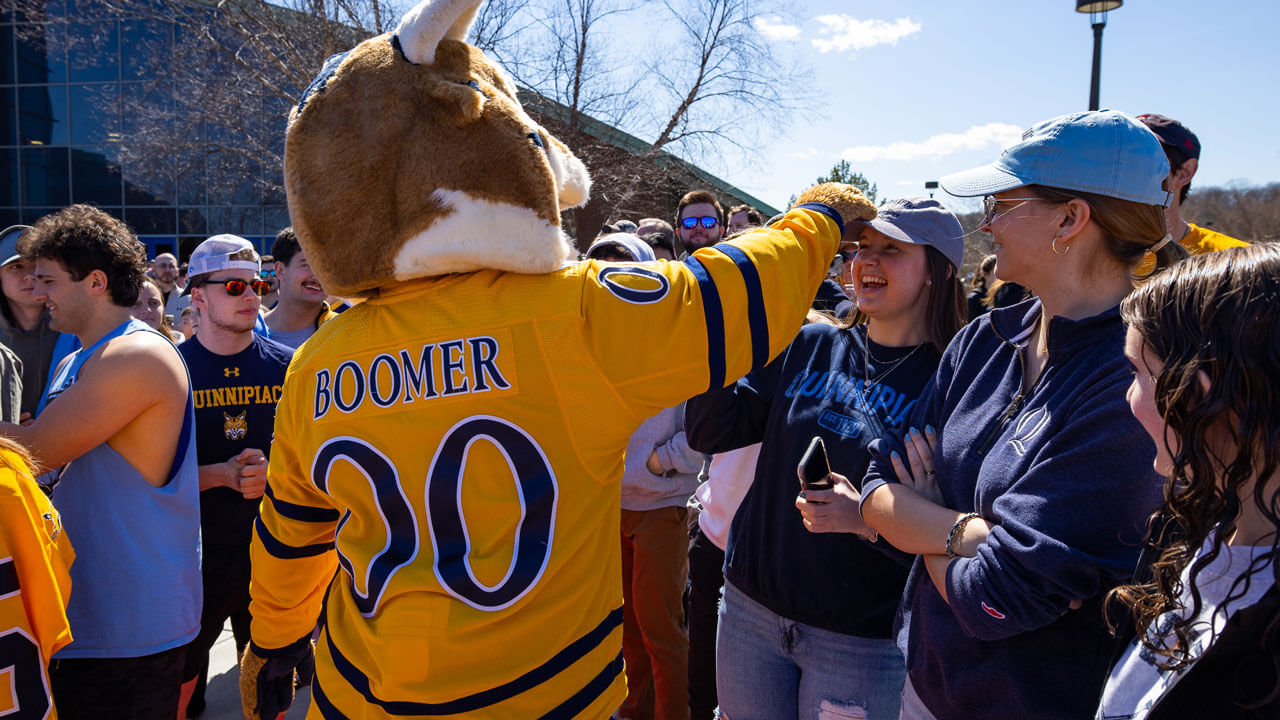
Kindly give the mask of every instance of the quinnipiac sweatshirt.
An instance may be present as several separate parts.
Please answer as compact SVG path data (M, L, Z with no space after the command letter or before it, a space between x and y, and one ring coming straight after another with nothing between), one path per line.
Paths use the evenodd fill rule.
M865 638L890 638L910 559L882 541L874 546L852 533L809 533L794 502L801 489L796 467L814 435L823 436L831 470L857 482L870 462L866 445L881 434L901 426L937 365L940 356L930 343L903 349L872 344L869 368L863 365L867 344L865 325L843 330L824 324L807 325L778 359L724 389L699 395L686 402L686 433L690 447L712 455L762 441L754 479L731 523L726 547L725 580L779 616L824 629ZM867 368L876 383L864 384Z
M1156 446L1131 413L1125 395L1134 373L1122 352L1125 330L1117 308L1077 321L1057 316L1050 320L1047 363L1032 389L1023 394L1023 349L1042 312L1038 298L989 313L968 324L949 344L934 379L903 427L936 428L935 469L946 507L978 514L993 526L976 557L953 559L946 572L947 602L938 592L919 558L911 571L898 621L898 642L906 657L910 680L917 694L938 718L1092 718L1115 646L1105 627L1100 600L1107 590L1132 578L1149 516L1162 502L1162 481L1152 469ZM862 489L864 502L880 485L897 480L888 453L902 444L901 432L872 445L873 458ZM1072 600L1084 600L1082 609L1068 609Z

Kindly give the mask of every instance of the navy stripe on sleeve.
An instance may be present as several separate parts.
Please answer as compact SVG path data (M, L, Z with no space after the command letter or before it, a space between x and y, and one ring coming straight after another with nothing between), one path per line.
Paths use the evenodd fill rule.
M724 335L725 334L723 312L717 288L705 267L698 259L691 256L683 261L687 268L691 271L698 283L703 305L707 335L709 379L708 391L721 389L725 386L726 361Z
M622 621L622 608L617 608L606 616L596 627L568 645L543 664L506 683L471 695L440 703L383 700L373 694L368 676L341 653L327 629L323 634L334 667L346 682L369 703L392 715L407 716L421 715L434 716L474 712L510 699L551 679L575 663L601 644ZM598 676L570 700L594 689L599 680ZM607 666L603 675L620 662L620 658ZM607 682L596 694L608 687Z
M763 295L763 291L758 269L750 258L741 248L728 244L722 244L714 247L733 260L742 276L747 294L748 316L752 347L752 370L767 364L769 348L769 339L768 322Z
M817 211L831 218L836 224L841 234L844 232L844 224L839 214L831 207L822 203L811 202L798 205L792 209L805 209Z
M0 597L4 597L20 591L20 584L15 564L12 558L6 558L0 561Z
M259 517L255 521L255 530L266 551L273 556L282 559L296 559L317 556L334 549L336 545L332 542L315 544L299 547L295 547L282 542L271 535Z
M276 498L269 483L266 487L265 494L271 501L277 513L284 517L295 521L320 523L327 522L337 522L340 517L339 511L329 508L320 508L292 503Z

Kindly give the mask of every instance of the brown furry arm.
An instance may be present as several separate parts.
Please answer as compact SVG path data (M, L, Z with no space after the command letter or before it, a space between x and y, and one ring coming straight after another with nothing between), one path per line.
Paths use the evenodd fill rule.
M868 198L857 188L851 185L830 182L816 185L805 190L797 197L796 204L811 203L821 203L829 206L837 212L846 226L857 220L870 220L876 217L877 211Z

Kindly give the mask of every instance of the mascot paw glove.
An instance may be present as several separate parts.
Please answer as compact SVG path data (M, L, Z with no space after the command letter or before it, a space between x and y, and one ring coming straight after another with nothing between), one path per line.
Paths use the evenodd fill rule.
M251 643L246 649L240 664L240 688L244 717L252 719L273 720L290 707L294 696L294 683L295 669L313 653L310 637L306 636L291 644L279 649L265 650Z
M816 185L805 190L797 197L796 204L811 203L821 203L829 206L839 214L844 225L848 226L858 221L873 220L878 212L862 191L852 185L828 182Z

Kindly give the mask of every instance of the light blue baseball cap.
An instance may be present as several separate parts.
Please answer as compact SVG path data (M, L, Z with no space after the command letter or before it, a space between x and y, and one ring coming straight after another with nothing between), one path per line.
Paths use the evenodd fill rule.
M942 177L939 183L949 193L960 197L981 196L1033 184L1059 189L1092 193L1147 204L1167 206L1173 197L1162 185L1171 171L1167 158L1157 136L1138 120L1113 109L1069 114L1035 124L1025 131L1020 142L1004 150L996 161L984 166Z

